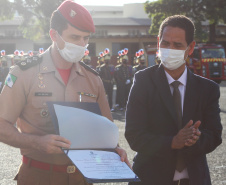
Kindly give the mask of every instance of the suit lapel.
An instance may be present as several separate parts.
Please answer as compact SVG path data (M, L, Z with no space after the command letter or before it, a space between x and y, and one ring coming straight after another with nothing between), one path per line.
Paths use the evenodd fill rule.
M184 99L183 116L183 126L187 124L193 117L196 105L198 101L199 94L197 90L197 86L196 81L194 77L194 74L188 69L187 77L187 81L185 95Z
M164 69L162 66L163 65L160 65L155 72L156 73L152 73L152 79L155 84L157 88L159 93L162 100L162 101L172 117L173 117L175 125L177 126L178 125L177 122L176 112L174 106L172 94L171 95L170 89L167 78L166 77Z

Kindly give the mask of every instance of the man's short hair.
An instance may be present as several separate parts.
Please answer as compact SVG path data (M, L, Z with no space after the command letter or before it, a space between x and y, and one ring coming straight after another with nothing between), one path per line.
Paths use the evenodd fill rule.
M170 16L168 17L161 23L159 31L159 37L161 40L163 32L163 31L166 26L177 27L183 29L185 32L186 41L188 45L194 40L195 28L194 24L191 19L183 15L173 15L175 16Z
M50 28L55 30L61 35L63 31L63 30L67 29L69 23L68 23L58 10L55 10L52 14L50 21Z

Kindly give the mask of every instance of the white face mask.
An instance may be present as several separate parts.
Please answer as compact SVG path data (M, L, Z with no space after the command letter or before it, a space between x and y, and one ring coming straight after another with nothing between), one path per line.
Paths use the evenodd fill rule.
M85 53L85 51L88 46L88 44L84 47L80 46L64 41L64 39L58 34L64 42L65 44L64 48L61 51L59 48L57 44L56 43L59 52L62 58L69 62L74 63L79 62L83 57Z
M185 53L185 51L188 49L184 50L180 50L170 49L160 48L159 51L159 57L161 61L161 62L166 68L170 70L174 70L178 68L185 63L184 57Z

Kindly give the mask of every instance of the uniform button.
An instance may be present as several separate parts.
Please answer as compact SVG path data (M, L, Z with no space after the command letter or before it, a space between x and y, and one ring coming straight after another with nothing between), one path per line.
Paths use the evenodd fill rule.
M49 113L47 109L42 109L40 112L40 116L44 118L44 117L48 117Z

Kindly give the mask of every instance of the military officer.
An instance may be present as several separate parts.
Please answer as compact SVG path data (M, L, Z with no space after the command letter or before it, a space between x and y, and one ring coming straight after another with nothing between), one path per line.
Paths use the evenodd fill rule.
M109 53L106 53L104 57L103 56L104 60L104 65L103 63L100 67L100 69L99 73L104 85L105 91L108 97L109 107L110 105L111 111L115 111L114 110L112 106L112 102L113 86L113 80L115 68L111 63L110 65L111 58Z
M137 54L136 61L136 62L138 65L133 66L133 74L134 74L138 71L146 68L146 64L145 57L143 53L142 53L138 55Z
M0 73L0 93L2 89L5 81L5 79L9 71L9 68L7 62L7 58L5 54L6 54L5 50L2 50L1 53L0 62L1 60L0 64L1 62Z
M160 52L156 51L156 55L155 60L156 65L159 65L161 62L160 58L158 57L159 53Z
M130 65L128 65L128 57L125 53L125 55L121 56L122 63L116 66L115 75L116 80L117 84L118 93L117 95L119 103L119 110L124 110L128 97L128 96L132 81L132 66Z
M20 60L23 61L25 60L24 51L22 49L20 52Z
M50 117L48 108L46 104L47 101L90 102L97 102L103 116L111 120L112 118L109 106L105 94L103 83L96 72L80 62L83 56L90 37L90 33L95 31L95 29L91 15L84 7L72 1L64 1L53 13L50 22L50 36L53 44L40 56L35 56L19 63L11 68L6 80L6 84L3 89L0 98L0 141L7 144L21 149L22 159L22 164L15 179L18 185L31 185L35 184L44 185L86 185L88 184L80 172L70 161L62 151L61 148L70 148L70 141L56 134L55 130ZM117 146L116 150L121 157L122 161L128 162L125 151L121 148ZM17 129L13 126L17 121ZM80 97L79 93L84 95Z
M6 61L7 62L6 54L5 50L1 50L0 63L2 67L2 63Z
M99 55L97 63L99 65L96 66L96 70L99 74L100 70L100 66L104 64L104 59L103 55L104 57L104 52L100 52Z
M91 68L93 68L93 66L91 64L91 57L89 55L89 51L90 50L86 49L85 54L82 61Z
M119 64L115 66L114 78L116 86L116 100L115 104L116 102L114 109L115 110L119 109L119 95L118 97L119 91L118 84L116 74L117 76L117 71L116 70L121 64L121 51L119 51L118 53L117 60L117 64Z
M20 56L19 57L20 51L18 50L16 50L15 49L13 58L14 64L16 64L21 61Z

